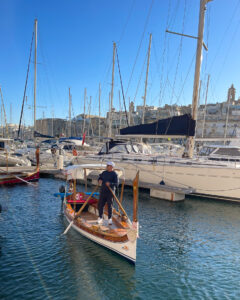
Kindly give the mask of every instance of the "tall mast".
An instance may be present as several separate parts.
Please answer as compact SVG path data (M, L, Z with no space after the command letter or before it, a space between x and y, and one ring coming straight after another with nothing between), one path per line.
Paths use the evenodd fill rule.
M146 75L145 85L144 100L143 110L142 119L142 124L144 124L145 112L146 101L147 91L148 78L149 66L150 58L151 48L152 34L150 33L149 41L148 54L147 66Z
M128 105L129 109L128 120L129 126L131 126L131 117L130 104L130 96L129 99Z
M69 90L69 131L68 134L70 138L71 136L71 96L70 87Z
M4 119L5 125L6 138L7 136L8 138L8 129L7 120L5 108L4 103L2 91L0 86L0 88L1 104ZM3 136L4 138L4 133Z
M195 120L197 119L197 115L199 87L200 71L201 67L202 51L203 41L204 25L205 17L206 5L210 0L201 0L200 3L199 23L198 30L198 36L197 51L195 67L194 85L193 89L192 110L192 119ZM195 141L194 137L189 137L188 157L192 159L193 155Z
M113 136L112 135L112 115L113 99L114 83L114 75L115 59L115 54L116 44L114 41L113 46L113 58L112 73L112 77L111 92L110 109L110 115L109 115L110 117L109 124L110 122L109 127L109 137Z
M228 93L227 104L226 119L225 123L224 136L224 146L226 143L227 130L228 126L229 112L230 104L230 93Z
M207 86L205 98L205 102L204 115L203 119L202 132L202 139L204 136L205 127L206 113L207 97L208 95L208 89L210 77L210 74L208 75Z
M83 124L83 130L82 134L84 134L85 130L85 114L86 100L87 94L87 90L85 87L84 94L84 114L83 119L84 117Z
M88 108L88 117L89 121L88 126L88 137L90 134L90 125L92 128L91 117L90 118L91 110L91 104L92 96L90 96L90 98Z
M110 124L111 126L110 122L111 116L110 118L111 112L111 94L109 91L109 108L108 121L107 119L108 123L108 137L110 137Z
M36 18L35 20L35 51L34 68L34 131L36 131L36 89L37 73L37 24L38 22Z
M52 106L52 137L54 133L53 127L54 113L54 108Z
M4 137L3 132L3 107L1 103L1 129L2 139Z
M121 129L121 120L122 116L121 111L121 102L120 89L119 92L119 108L120 112L119 117L120 118L119 123L119 129Z
M10 123L12 123L12 103L10 103Z
M99 82L99 143L100 141L100 119L101 111L100 107L101 93L101 85Z

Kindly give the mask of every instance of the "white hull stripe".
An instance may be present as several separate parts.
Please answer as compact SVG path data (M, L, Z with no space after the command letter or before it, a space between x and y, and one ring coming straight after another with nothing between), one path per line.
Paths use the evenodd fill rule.
M120 251L116 249L111 247L111 246L106 245L106 243L102 242L100 238L94 236L89 233L86 232L74 224L71 226L77 231L87 238L100 245L113 251L124 257L134 263L136 262L136 259L135 259ZM122 241L121 246L124 245L129 244L129 242L123 242ZM69 223L71 222L67 216L65 215L66 218ZM114 243L115 245L117 244L115 243ZM119 243L118 244L119 246Z

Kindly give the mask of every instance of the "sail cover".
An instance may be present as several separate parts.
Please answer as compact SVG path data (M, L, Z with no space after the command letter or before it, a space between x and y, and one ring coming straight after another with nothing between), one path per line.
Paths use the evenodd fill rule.
M177 136L175 135L184 136L182 135L189 136L194 136L195 134L195 129L196 121L192 119L191 115L189 114L185 114L181 116L174 116L166 119L162 119L152 123L133 126L128 127L121 129L120 130L120 134L123 135L165 135L167 136L172 135Z
M42 134L36 131L34 131L34 137L45 138L55 138L53 136L47 135Z

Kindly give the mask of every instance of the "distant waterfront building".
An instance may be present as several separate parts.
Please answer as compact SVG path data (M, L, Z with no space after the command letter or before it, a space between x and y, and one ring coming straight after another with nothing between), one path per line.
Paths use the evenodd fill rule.
M200 105L198 111L196 134L197 137L210 137L223 137L225 129L227 115L228 113L227 136L230 137L236 135L237 128L239 127L240 109L240 98L236 99L236 90L233 83L228 90L226 102L223 102L214 104L210 103L206 105ZM112 134L114 135L119 134L120 129L128 126L138 125L142 123L143 106L139 105L135 107L134 102L129 103L128 111L123 110L117 111L114 107L112 110ZM145 106L145 123L150 123L160 119L186 114L186 113L191 114L191 104L183 106L173 105L167 105L167 104L162 107L150 106ZM71 120L71 132L73 136L82 136L83 132L83 124L85 124L85 131L88 135L95 136L99 136L99 116L79 114ZM70 123L66 120L60 119L52 119L50 118L37 120L37 129L40 133L48 135L63 135L67 136L67 129ZM106 117L100 117L100 136L107 136L109 125L109 113L108 111ZM204 120L205 120L204 133L202 132Z
M230 103L230 104L234 104L235 102L236 90L233 85L233 83L229 89L228 88L228 93L227 98Z

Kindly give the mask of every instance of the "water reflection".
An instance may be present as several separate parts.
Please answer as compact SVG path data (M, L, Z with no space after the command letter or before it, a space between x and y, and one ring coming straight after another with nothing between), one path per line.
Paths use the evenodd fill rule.
M78 282L79 280L83 285L87 286L88 296L92 299L102 299L102 297L106 291L110 298L115 296L116 290L118 290L119 296L124 298L135 291L135 281L133 278L135 271L134 266L113 252L102 247L83 237L73 230L71 230L66 236L66 250L71 260L71 272ZM77 289L78 296L84 297L84 291L81 289ZM124 290L122 290L122 286L124 286Z
M116 298L125 299L238 299L240 252L239 254L240 234L240 205L218 202L210 200L188 199L180 203L172 203L149 197L147 193L141 191L139 206L140 234L137 250L137 262L135 267L119 256L87 239L71 229L66 236L61 235L66 227L61 209L61 200L52 196L62 182L51 179L41 179L38 187L19 186L0 189L2 205L9 209L3 211L0 218L0 299L112 299ZM132 208L132 191L128 188L124 203L127 213L131 216Z

